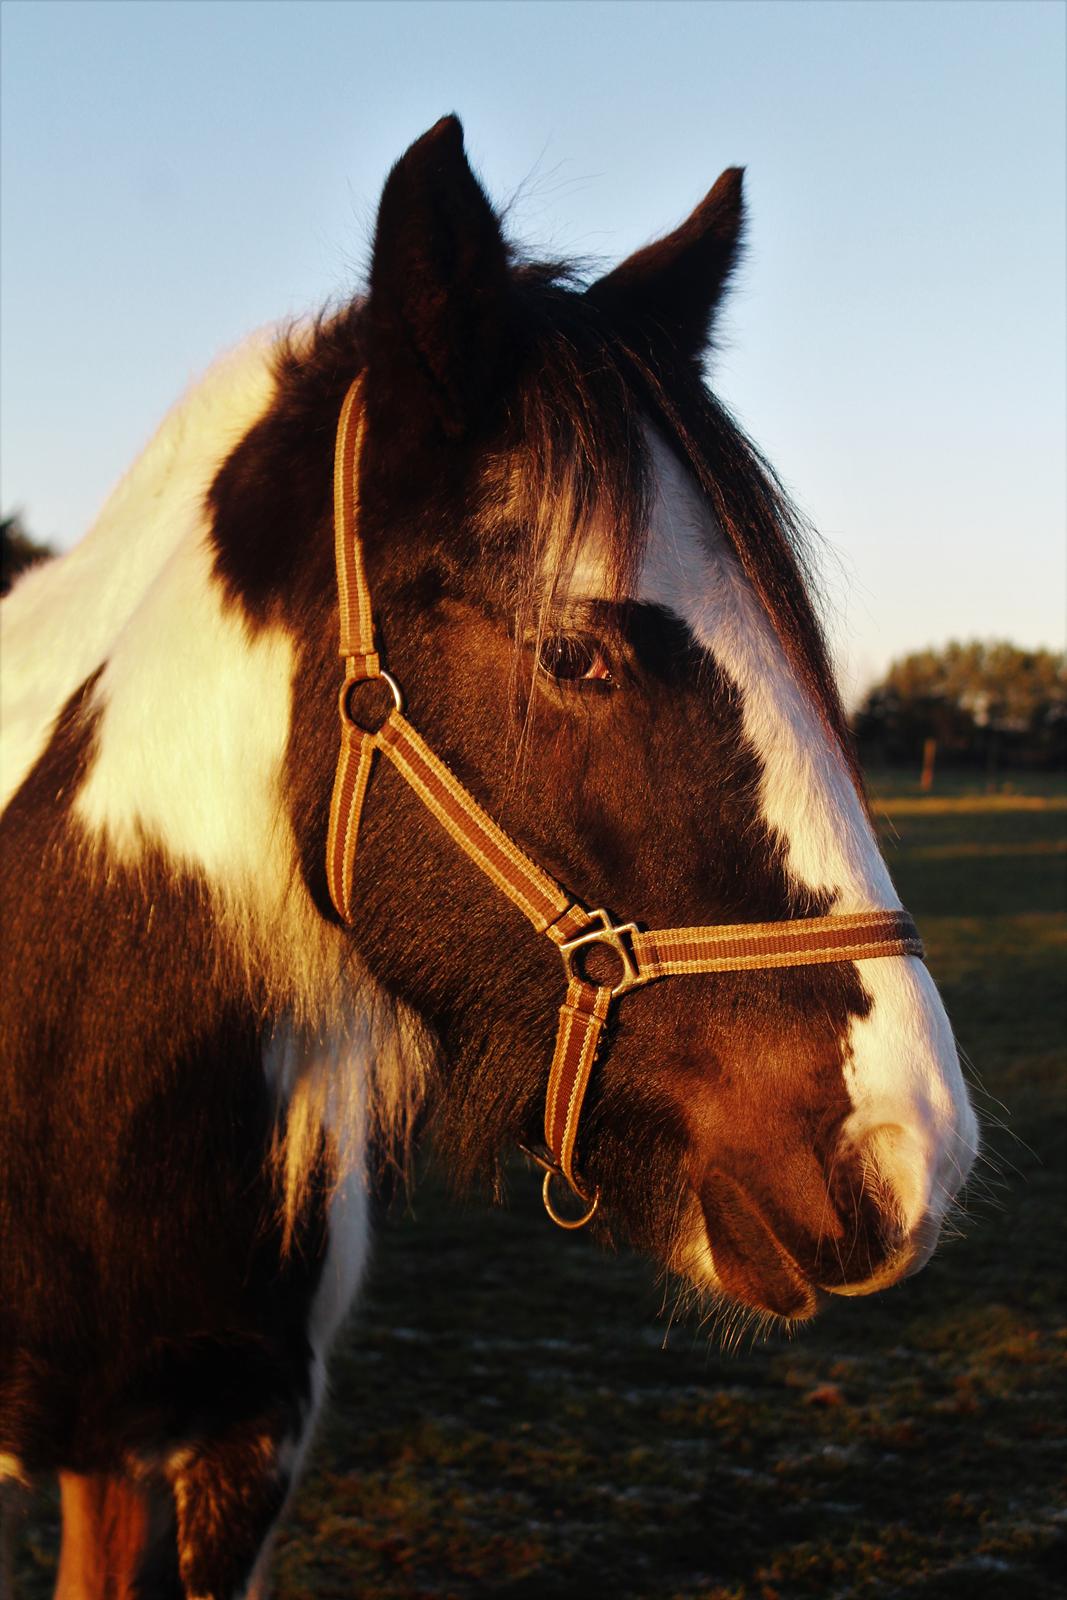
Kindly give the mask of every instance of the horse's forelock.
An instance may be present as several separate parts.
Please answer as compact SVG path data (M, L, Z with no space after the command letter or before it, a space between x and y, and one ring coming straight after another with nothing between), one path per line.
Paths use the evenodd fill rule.
M650 419L689 470L754 591L798 679L843 755L858 788L860 781L819 615L816 538L764 458L693 369L634 349L606 325L600 308L569 288L566 267L529 265L520 270L519 341L528 349L501 433L483 461L477 525L500 587L511 586L510 605L529 629L544 626L545 606L566 589L582 550L595 543L605 599L621 600L633 593L646 543L655 483L646 441Z

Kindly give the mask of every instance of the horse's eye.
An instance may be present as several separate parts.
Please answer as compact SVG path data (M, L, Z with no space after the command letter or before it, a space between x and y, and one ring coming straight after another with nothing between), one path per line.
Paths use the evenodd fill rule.
M615 682L604 648L596 638L588 635L552 634L542 640L538 649L538 664L541 670L553 679L563 682L596 681L609 684Z

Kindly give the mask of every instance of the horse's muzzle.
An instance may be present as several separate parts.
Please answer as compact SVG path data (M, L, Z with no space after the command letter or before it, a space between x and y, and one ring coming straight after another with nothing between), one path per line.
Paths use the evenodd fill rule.
M798 1198L802 1189L785 1186L776 1192L736 1178L717 1165L708 1169L700 1185L699 1195L716 1277L725 1292L746 1305L798 1320L812 1316L817 1308L819 1292L852 1297L878 1291L919 1270L935 1248L940 1222L927 1214L914 1227L905 1225L897 1199L861 1148L846 1153L839 1150L823 1194Z

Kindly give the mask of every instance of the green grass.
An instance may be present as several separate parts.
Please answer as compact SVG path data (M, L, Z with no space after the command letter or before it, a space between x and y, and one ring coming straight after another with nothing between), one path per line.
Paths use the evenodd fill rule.
M1031 796L935 793L928 803L885 783L878 788L893 872L922 929L962 1047L978 1072L987 1152L960 1230L920 1276L870 1300L837 1302L793 1340L723 1352L714 1329L668 1323L653 1268L629 1256L608 1257L545 1222L532 1174L515 1166L508 1210L454 1207L431 1172L407 1212L383 1219L369 1286L335 1360L332 1405L276 1551L276 1600L598 1597L668 1600L845 1600L898 1596L951 1600L1048 1600L1062 1592L1067 1444L1062 1256L1064 1179L1065 843L1067 804L1052 785ZM21 1558L28 1600L45 1595L51 1508L40 1499Z
M900 799L912 797L932 800L970 798L1017 800L1039 800L1067 802L1067 772L1047 772L1003 770L991 775L981 771L938 766L929 796L923 796L919 772L895 768L866 768L866 779L872 793L883 798Z

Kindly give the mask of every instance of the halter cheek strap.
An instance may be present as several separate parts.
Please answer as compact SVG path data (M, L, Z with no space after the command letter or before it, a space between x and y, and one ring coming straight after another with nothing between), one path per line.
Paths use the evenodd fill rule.
M711 925L642 931L633 924L616 924L604 909L589 910L569 896L499 827L405 718L400 685L382 668L374 641L373 615L359 534L359 466L364 430L361 377L355 380L344 399L337 429L334 481L334 529L344 678L339 697L341 740L330 810L326 867L330 897L341 920L350 924L359 824L375 755L382 751L459 848L561 953L566 981L547 1087L544 1123L545 1153L528 1151L544 1169L543 1199L549 1216L563 1228L581 1227L596 1212L600 1191L588 1192L574 1173L575 1147L584 1097L612 1004L635 987L672 975L801 966L924 953L913 919L901 909L756 924ZM616 968L613 982L590 982L585 963L591 948L610 953ZM553 1204L554 1181L562 1180L583 1207L577 1216L562 1215ZM384 685L388 709L366 707L364 685Z

